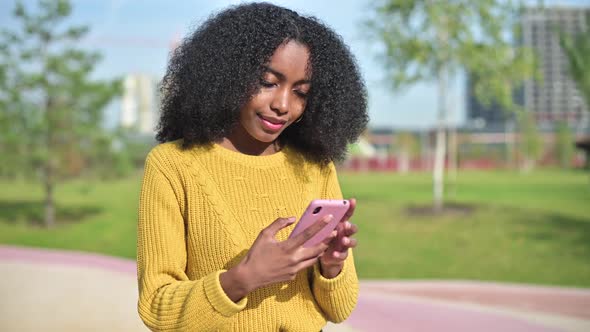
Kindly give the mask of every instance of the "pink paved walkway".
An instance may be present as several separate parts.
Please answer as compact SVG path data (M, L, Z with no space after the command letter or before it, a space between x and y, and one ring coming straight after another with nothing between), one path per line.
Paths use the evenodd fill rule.
M351 317L343 324L326 326L325 331L493 331L590 331L590 289L584 289L517 285L463 281L425 282L362 281L358 305ZM135 279L136 267L133 261L94 254L7 246L0 246L0 275L4 276L0 286L0 331L33 331L41 329L45 331L74 331L81 330L138 331L145 330L138 318L135 309L137 293ZM37 308L52 305L52 315L44 308ZM15 298L12 294L17 288L21 296ZM80 319L87 325L81 326Z

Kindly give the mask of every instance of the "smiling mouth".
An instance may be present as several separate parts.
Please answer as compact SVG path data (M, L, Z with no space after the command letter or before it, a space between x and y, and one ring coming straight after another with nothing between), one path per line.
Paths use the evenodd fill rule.
M258 115L258 117L261 121L263 127L271 131L277 131L284 127L286 123L286 121L284 121L273 119L266 118L261 115Z

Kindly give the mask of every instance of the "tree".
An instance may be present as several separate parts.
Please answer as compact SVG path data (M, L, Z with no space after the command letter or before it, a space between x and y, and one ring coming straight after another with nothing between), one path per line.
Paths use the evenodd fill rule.
M509 0L463 0L449 1L427 0L377 0L375 7L375 17L367 22L367 27L371 36L381 42L384 47L383 59L388 78L391 80L393 89L397 91L421 81L436 81L438 88L438 119L433 176L434 207L437 212L443 209L444 166L446 151L446 133L448 109L448 85L463 70L476 74L479 79L474 85L475 96L484 104L489 104L493 99L506 109L516 109L512 96L513 90L534 73L534 59L531 51L516 46L508 30L512 27L517 34L517 19L522 7L522 3Z
M415 155L419 152L418 142L415 136L410 132L401 132L396 134L394 138L394 144L392 144L393 152L397 154L398 160L398 171L403 174L409 173L410 166L410 162Z
M569 126L565 122L561 122L557 124L556 131L556 141L555 148L559 163L562 168L567 168L571 167L572 158L574 154L574 150L575 142L572 132Z
M520 132L520 143L519 141L520 152L522 156L521 171L528 174L535 166L543 151L543 142L536 124L536 122L533 116L530 112L518 112L518 125Z
M95 143L109 137L101 127L103 109L119 91L119 82L102 82L91 79L90 75L100 58L99 54L76 48L76 44L88 31L88 27L64 25L73 8L67 0L41 0L32 12L18 0L13 12L18 27L0 31L0 103L1 112L0 123L0 146L8 160L0 170L3 175L23 175L28 176L39 174L45 190L45 210L44 223L48 228L55 224L55 211L54 192L56 183L67 175L66 169L75 161L83 166L85 160L96 152Z
M584 99L586 104L586 109L590 112L590 14L586 14L586 29L574 35L568 35L562 31L558 31L560 44L568 60L569 74L576 84L578 90Z

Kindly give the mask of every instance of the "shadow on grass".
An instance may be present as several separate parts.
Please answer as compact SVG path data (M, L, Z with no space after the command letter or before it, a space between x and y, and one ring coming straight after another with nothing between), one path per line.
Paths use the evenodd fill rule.
M522 210L514 209L515 215L520 217L513 220L520 227L516 229L517 235L523 236L535 242L549 242L554 243L558 242L564 245L574 245L577 253L581 250L586 254L590 254L590 219L580 218L568 216L561 214L537 212L538 213L528 213ZM573 248L562 248L566 251L569 251Z
M525 239L532 243L551 245L559 248L559 252L568 253L577 257L583 255L590 258L590 216L586 218L539 210L521 208L493 206L488 204L481 204L459 203L454 202L446 204L442 213L434 211L431 205L407 205L404 210L406 215L410 218L417 217L421 220L429 220L433 222L441 220L455 220L459 222L469 219L470 215L476 213L488 214L502 219L510 224L505 227L506 232L510 233L516 238ZM491 221L495 217L485 219Z
M465 216L470 215L475 212L478 208L482 207L480 205L463 203L451 202L447 202L444 206L441 211L437 211L432 204L423 205L419 205L411 204L406 207L405 211L408 216L420 216L433 217L456 216Z
M0 223L13 224L24 223L31 226L43 226L44 214L44 202L40 201L26 201L0 201ZM79 222L88 217L102 212L102 208L91 206L65 206L56 205L56 224L59 225L75 223Z

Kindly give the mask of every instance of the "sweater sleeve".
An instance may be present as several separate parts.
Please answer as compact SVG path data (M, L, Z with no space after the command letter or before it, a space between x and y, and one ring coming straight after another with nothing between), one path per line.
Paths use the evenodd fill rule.
M185 226L178 196L182 195L160 169L161 163L151 152L146 160L145 171L141 189L138 222L138 240L137 254L139 294L138 311L143 322L153 331L181 330L202 331L215 331L222 328L231 322L233 316L246 306L246 298L235 304L225 293L220 284L219 277L223 270L213 272L197 280L189 280L185 272L187 257L185 238Z
M359 285L358 279L355 268L352 249L350 249L349 254L339 275L334 278L328 279L322 276L319 267L319 263L314 265L313 278L313 293L317 302L322 309L328 320L337 323L344 321L349 316L356 305L358 297ZM322 194L323 198L332 199L341 199L342 195L335 168L331 163L327 168L324 177L324 186L322 189Z

